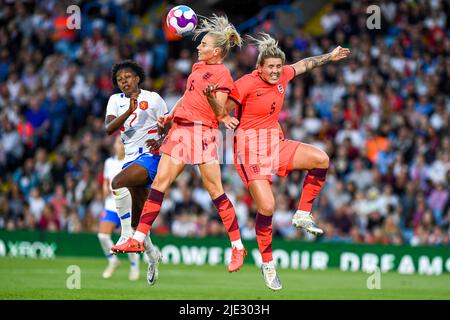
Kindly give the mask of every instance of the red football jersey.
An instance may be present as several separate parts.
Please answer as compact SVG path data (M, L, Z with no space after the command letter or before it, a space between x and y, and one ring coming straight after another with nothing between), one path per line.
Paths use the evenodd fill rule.
M236 115L240 122L239 129L264 129L279 128L278 117L284 102L285 93L288 82L293 79L295 75L295 71L292 66L288 65L282 67L282 74L277 84L272 85L262 80L256 69L250 74L245 75L236 81L235 85L239 96L235 96L234 90L231 98L240 103L236 111Z
M224 64L206 64L204 61L193 64L192 71L187 80L186 90L181 104L176 111L174 116L191 122L200 122L205 125L210 127L217 128L219 124L215 115L207 100L206 96L203 94L203 90L210 84L218 84L218 91L230 93L234 86L234 83L229 70L225 66Z

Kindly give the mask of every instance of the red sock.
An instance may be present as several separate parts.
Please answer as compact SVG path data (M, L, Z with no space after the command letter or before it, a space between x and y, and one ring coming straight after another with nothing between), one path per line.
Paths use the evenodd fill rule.
M306 211L307 212L311 212L314 200L319 194L325 182L326 178L326 174L328 169L313 169L309 170L304 180L303 188L300 201L298 206L298 210Z
M272 251L272 216L267 216L263 215L258 212L256 215L255 227L258 246L262 257L262 262L268 262L273 260Z
M214 200L213 202L218 210L219 214L226 229L229 235L230 241L235 241L241 239L240 234L239 227L237 219L234 208L232 204L225 193Z
M147 235L154 221L157 217L159 213L164 196L164 193L154 189L150 189L150 192L148 198L145 203L143 209L139 222L139 226L135 229Z

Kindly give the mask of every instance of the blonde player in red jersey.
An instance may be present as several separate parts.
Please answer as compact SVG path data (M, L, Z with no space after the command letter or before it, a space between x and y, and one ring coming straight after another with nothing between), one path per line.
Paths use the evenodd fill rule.
M233 272L239 270L247 253L241 241L239 228L234 208L224 191L221 180L220 166L218 156L218 129L219 123L202 91L211 84L216 84L216 102L223 108L230 92L235 86L229 70L224 66L223 61L232 46L241 44L242 40L233 25L228 22L227 18L214 15L211 19L203 20L201 24L195 31L195 37L201 33L206 32L197 48L199 61L193 65L192 71L187 80L186 90L183 96L175 105L170 114L161 119L161 125L173 119L174 124L162 144L160 150L162 154L157 173L148 198L143 209L139 224L133 237L127 242L113 249L125 252L140 252L144 250L143 240L159 213L165 192L183 170L187 164L197 164L200 170L204 186L209 193L227 230L232 246L232 253L228 271Z
M314 222L311 215L312 204L324 184L329 163L329 158L326 153L312 145L285 139L278 120L278 116L283 105L287 85L294 77L331 61L338 61L347 57L350 53L349 49L338 47L328 54L306 58L291 65L285 65L285 55L278 45L277 41L266 34L262 33L260 39L251 38L258 44L259 54L255 70L250 74L245 75L235 82L237 92L231 94L225 109L221 109L214 96L215 85L208 87L205 94L216 115L222 120L236 106L236 115L239 123L235 132L234 160L237 171L248 189L257 206L257 213L255 226L258 245L262 258L262 272L267 286L273 290L279 290L283 287L277 275L272 255L272 217L275 207L275 202L271 187L272 175L287 176L291 170L308 170L304 183L298 209L291 222L296 226L316 235L324 233ZM227 128L236 128L228 119L226 123Z

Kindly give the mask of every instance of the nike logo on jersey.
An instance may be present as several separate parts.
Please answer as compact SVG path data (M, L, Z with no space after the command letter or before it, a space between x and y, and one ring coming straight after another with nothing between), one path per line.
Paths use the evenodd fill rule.
M263 93L256 93L256 96L260 96L264 94Z
M120 108L127 106L125 105L120 105Z

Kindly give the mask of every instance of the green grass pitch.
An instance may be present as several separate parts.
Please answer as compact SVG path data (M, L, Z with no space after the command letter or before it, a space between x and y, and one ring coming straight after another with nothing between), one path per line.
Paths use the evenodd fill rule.
M111 299L182 300L260 300L272 300L349 299L450 299L450 275L434 276L404 275L389 273L381 275L381 289L368 290L366 283L370 274L345 272L334 269L323 271L279 269L278 273L283 284L283 290L274 293L265 286L260 270L255 266L246 265L238 272L229 274L225 266L195 266L160 264L159 281L153 286L148 286L145 279L146 264L141 261L141 279L135 283L128 280L129 265L127 260L121 260L121 266L109 280L102 279L101 275L106 264L106 259L58 258L54 260L39 260L20 258L0 258L0 299L32 299L107 300ZM72 264L81 267L81 289L67 289L66 284L69 275L66 269Z

